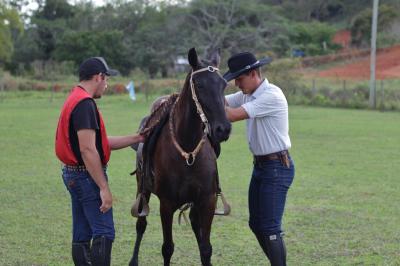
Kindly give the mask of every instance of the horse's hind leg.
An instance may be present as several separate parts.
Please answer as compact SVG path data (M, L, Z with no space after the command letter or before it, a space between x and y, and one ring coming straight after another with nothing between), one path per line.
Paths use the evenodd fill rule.
M162 248L162 253L164 260L164 266L169 266L172 255L174 251L174 245L172 235L172 230L173 214L175 210L173 209L171 204L167 203L167 201L165 200L160 199L160 211L162 224L163 234L163 240L164 240Z
M215 196L214 196L203 199L200 205L194 205L190 213L190 217L192 228L196 236L200 252L201 259L202 265L207 266L211 265L212 246L210 242L210 238L211 226L214 215L216 200Z
M134 248L133 255L130 261L129 266L137 266L138 264L138 257L140 245L147 226L147 221L146 216L142 216L137 218L136 227L136 239ZM150 196L150 192L146 192L145 195L147 202L149 202Z

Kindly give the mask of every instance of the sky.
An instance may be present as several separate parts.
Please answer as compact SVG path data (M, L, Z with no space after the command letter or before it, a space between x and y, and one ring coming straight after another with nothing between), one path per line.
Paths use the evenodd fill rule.
M27 17L30 17L34 10L35 10L39 7L38 6L35 0L28 0L29 4L25 6L22 7L22 14L27 15ZM76 3L83 2L81 1L87 2L91 2L96 6L102 6L106 4L107 3L111 3L114 1L112 0L67 0L70 4L74 5ZM184 2L190 2L190 0L148 0L151 4L157 5L160 3L164 3L166 2L171 4L175 4L183 1ZM29 18L25 18L25 23L29 23ZM136 0L125 0L127 2L134 1Z
M29 0L30 4L23 9L26 9L22 11L25 11L23 12L30 11L37 9L38 6L36 2L32 0ZM91 2L96 6L100 6L104 5L108 2L114 2L111 0L86 0L86 2L92 1ZM173 4L174 4L181 1L178 0L148 0L151 2L155 4L166 2ZM78 2L82 2L82 0L67 0L70 4L74 4ZM134 1L136 0L132 0L130 1ZM126 1L128 2L130 0Z
M23 14L27 14L28 16L33 13L32 12L38 8L36 1L32 0L28 0L29 4L27 5L22 7L22 12ZM92 2L94 5L95 6L100 6L104 5L108 2L112 2L112 0L82 0L84 1L88 2ZM78 2L82 2L83 1L81 0L67 0L69 3L73 5ZM164 0L150 0L156 2L162 2L166 0ZM131 0L134 1L136 0Z
M28 5L23 7L22 10L23 13L29 13L38 8L36 1L34 1L30 0ZM90 2L93 2L95 6L100 6L104 5L106 1L104 0L93 0ZM68 0L69 3L73 4L79 1L73 0Z

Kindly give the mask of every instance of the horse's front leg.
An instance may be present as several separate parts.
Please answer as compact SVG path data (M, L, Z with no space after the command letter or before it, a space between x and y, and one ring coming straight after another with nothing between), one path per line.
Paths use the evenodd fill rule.
M129 266L137 266L138 264L138 257L140 245L147 226L147 221L146 216L142 216L137 218L136 227L136 235L137 233L134 249L133 254L129 264ZM150 196L150 192L146 192L145 195L147 202L149 202Z
M172 234L173 213L175 211L172 206L169 202L163 199L160 199L160 212L162 224L163 234L163 239L164 241L162 247L162 253L164 260L164 266L169 266L172 255L174 251L174 246Z
M192 228L196 236L200 252L201 260L203 266L210 266L211 264L212 246L210 240L211 227L214 215L216 204L216 199L215 195L213 195L203 199L198 202L200 205L194 206L191 211L190 216Z
M194 205L193 205L190 210L189 219L190 217L191 226L196 238L198 244L199 242L200 244L200 235L199 231L200 227L199 223L200 223L199 213L198 206Z

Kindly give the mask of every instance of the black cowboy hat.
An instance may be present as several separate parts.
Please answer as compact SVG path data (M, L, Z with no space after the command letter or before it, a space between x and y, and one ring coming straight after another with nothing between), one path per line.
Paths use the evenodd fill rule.
M228 63L229 71L224 74L223 77L226 81L228 81L232 80L245 73L251 70L262 66L271 62L273 60L272 59L268 57L258 60L256 58L252 53L248 52L241 52L243 53L236 54L234 55L229 58Z

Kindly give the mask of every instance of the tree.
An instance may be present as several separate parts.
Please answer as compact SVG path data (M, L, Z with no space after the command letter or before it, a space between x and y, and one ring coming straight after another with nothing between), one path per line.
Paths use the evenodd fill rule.
M191 37L193 41L200 44L205 52L209 52L217 48L222 48L232 53L244 50L251 50L255 52L264 51L273 47L271 40L274 35L280 32L285 32L284 21L286 19L276 14L276 8L262 3L259 1L229 0L225 1L199 0L195 0L191 2L188 18L187 26L191 29L192 35Z
M125 49L122 45L122 39L123 33L119 31L115 30L113 31L82 31L74 32L72 31L65 34L57 43L57 47L54 53L54 57L59 61L73 61L78 66L86 58L97 56L101 56L105 58L110 65L120 70L124 74L128 74L130 67L126 62Z
M133 37L130 40L130 45L132 48L130 53L136 64L146 69L151 79L160 71L165 78L168 74L168 69L171 68L176 57L184 49L187 54L187 46L184 48L188 35L182 34L186 31L183 18L180 13L181 9L180 8L166 7L160 9L156 7L147 6L144 11L143 15Z
M62 38L63 34L67 29L67 20L73 17L76 9L65 0L46 0L43 2L38 0L39 7L37 11L33 14L32 22L35 26L37 33L37 39L35 39L38 46L42 52L42 60L49 60L52 56L52 54L56 47L56 40Z
M371 38L372 8L366 8L357 15L352 22L351 27L352 41L354 45L359 46L365 45L368 46ZM392 6L383 4L379 6L378 24L378 28L383 30L389 27L399 16L395 10L397 10Z
M23 32L23 25L18 13L16 9L8 6L4 3L0 3L0 61L0 65L9 62L14 49L14 42L17 37Z
M338 47L332 43L332 37L336 31L335 28L327 24L319 22L314 22L310 23L295 23L289 35L290 42L294 45L292 48L299 49L303 51L308 55L316 55L327 54Z
M315 20L322 22L340 22L346 24L350 24L354 17L361 11L365 9L366 5L369 6L373 2L364 0L354 0L350 1L342 0L260 0L264 3L271 5L279 6L281 11L280 14L293 21L309 22ZM393 6L395 11L400 8L400 0L383 0L385 4Z
M321 21L327 21L331 19L342 15L343 13L344 5L343 0L287 0L282 2L282 14L289 18L293 20L310 22L314 20Z
M37 32L35 28L27 28L16 40L14 44L14 52L12 56L11 62L7 64L7 69L14 74L23 74L32 70L30 64L31 63L39 58L43 58L42 52L36 42L31 40L38 40Z

